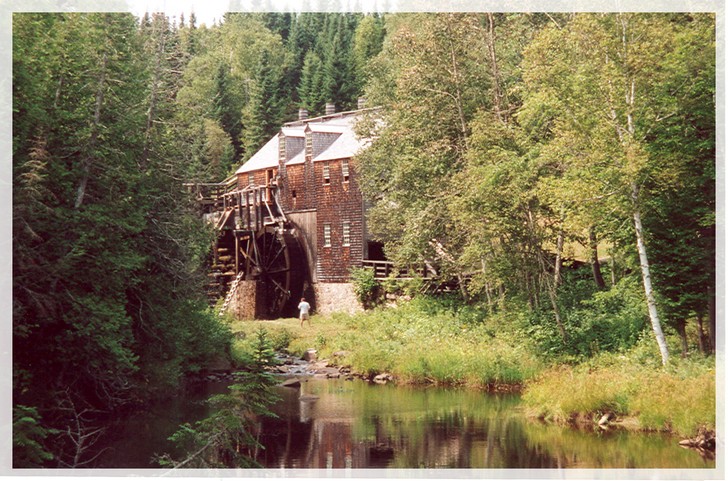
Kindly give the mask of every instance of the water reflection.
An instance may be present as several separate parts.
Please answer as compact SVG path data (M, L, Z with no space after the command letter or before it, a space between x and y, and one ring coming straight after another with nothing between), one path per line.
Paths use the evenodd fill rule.
M574 468L688 468L714 467L714 462L701 459L696 453L681 449L673 438L643 434L582 432L534 423L525 419L518 408L519 398L514 395L486 395L478 392L371 385L362 382L310 380L297 389L281 388L282 401L274 409L280 418L264 420L261 442L266 447L257 460L266 467L305 468Z
M155 404L145 411L122 415L110 419L105 429L105 434L94 447L100 453L93 467L98 468L160 468L159 464L155 461L156 456L166 453L172 454L175 458L183 458L185 453L178 450L174 444L167 439L172 434L185 422L193 423L211 414L211 409L205 402L210 396L228 392L228 382L212 382L192 386L179 395L171 397Z
M715 468L715 460L704 460L696 452L680 448L676 439L654 434L615 432L588 432L531 422L523 416L518 395L491 395L471 391L372 385L360 381L322 380L311 379L298 389L278 388L282 399L273 409L280 417L263 420L260 441L266 448L259 451L258 462L269 468L565 468ZM227 392L226 384L209 384L154 406L149 411L119 418L110 423L95 467L118 468L159 468L153 460L154 453L169 453L178 458L184 457L167 438L184 422L193 423L209 414L209 406L200 402L211 394Z

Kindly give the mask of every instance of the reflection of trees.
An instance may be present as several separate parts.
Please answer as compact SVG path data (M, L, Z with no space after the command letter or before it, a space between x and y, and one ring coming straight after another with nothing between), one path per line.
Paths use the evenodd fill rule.
M543 453L538 448L522 446L523 436L521 423L515 419L483 418L479 419L462 410L430 414L410 422L395 423L400 429L396 432L389 432L387 436L401 441L402 446L396 453L392 467L461 468L553 467L554 463L553 459ZM410 442L406 432L416 423L415 431L421 433L417 442Z
M280 419L265 419L261 441L265 447L258 461L267 467L330 468L336 469L378 467L411 468L421 467L468 468L680 467L704 467L699 456L672 446L673 442L659 436L606 434L578 431L528 422L517 409L518 399L513 397L501 398L477 392L424 389L417 390L388 386L370 386L364 383L339 383L330 381L317 387L306 386L306 390L319 398L305 406L307 414L302 423L299 393L291 390L276 410Z
M606 431L584 431L533 422L524 424L525 444L536 447L558 461L560 467L575 468L704 468L714 467L714 461L702 459L697 453L679 448L676 438L661 434L630 433L622 430Z

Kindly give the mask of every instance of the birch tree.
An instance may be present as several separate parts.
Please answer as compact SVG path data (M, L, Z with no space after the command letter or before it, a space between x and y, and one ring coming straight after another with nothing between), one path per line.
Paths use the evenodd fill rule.
M675 70L670 62L671 54L682 47L680 31L691 26L667 14L578 14L562 28L547 27L525 53L524 70L527 98L523 116L548 125L547 142L542 155L563 163L562 188L553 188L552 192L568 207L567 214L572 220L579 217L602 223L607 218L631 221L648 313L664 365L668 362L669 355L658 310L643 219L645 208L645 184L661 172L660 177L666 179L680 170L674 158L654 156L649 149L657 126L678 113L676 99L684 95L690 78L675 79L685 71ZM665 90L667 84L677 86L670 92Z

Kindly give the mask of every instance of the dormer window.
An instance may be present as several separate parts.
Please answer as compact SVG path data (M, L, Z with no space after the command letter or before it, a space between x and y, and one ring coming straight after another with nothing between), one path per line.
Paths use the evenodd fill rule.
M326 184L330 184L330 167L328 162L327 162L323 164L323 183Z
M313 136L311 131L307 130L305 133L305 154L308 155L312 155L313 149Z
M278 149L279 151L279 162L284 162L287 160L286 143L286 137L282 134L280 134L279 137Z
M342 162L342 170L343 182L349 182L349 163L347 159L343 159Z

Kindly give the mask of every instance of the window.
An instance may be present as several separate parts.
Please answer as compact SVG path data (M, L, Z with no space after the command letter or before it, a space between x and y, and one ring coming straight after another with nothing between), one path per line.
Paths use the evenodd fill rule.
M343 159L345 160L342 160L342 168L343 182L348 182L349 180L349 164L347 159Z
M347 246L351 245L350 244L350 223L348 222L344 222L343 225L343 244L341 245Z
M248 184L250 185L255 183L255 177L253 173L249 173L248 176Z
M324 224L324 247L330 247L331 245L331 225L329 224Z
M324 184L330 184L330 168L328 162L325 162L323 166L323 180Z

